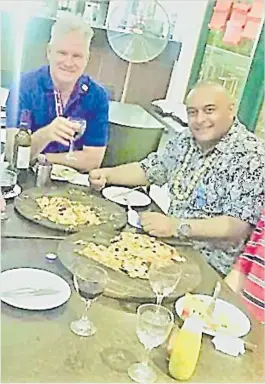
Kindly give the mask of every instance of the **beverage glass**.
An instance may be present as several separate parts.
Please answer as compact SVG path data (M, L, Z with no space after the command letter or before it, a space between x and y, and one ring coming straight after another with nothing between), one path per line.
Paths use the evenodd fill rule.
M128 374L131 379L137 382L144 383L151 383L155 381L157 377L155 371L148 365L150 353L152 349L159 346L165 342L170 333L174 323L174 317L172 312L165 307L154 304L143 304L138 307L137 312L137 319L136 332L139 339L145 348L145 356L142 362L131 365L128 370Z
M180 265L172 262L171 263L161 264L152 263L149 269L149 282L153 291L156 295L157 301L157 305L162 305L163 298L169 296L175 289L180 280L182 273L182 269Z
M17 182L17 173L11 170L7 169L3 169L1 172L1 191L3 195L3 196L13 190Z
M76 156L74 154L74 141L78 140L84 133L86 128L86 120L81 118L75 118L69 117L68 120L74 123L77 123L79 126L78 130L75 133L71 141L70 142L69 150L67 154L66 155L67 159L74 160L76 160Z
M17 173L8 169L3 169L0 174L1 189L1 193L0 197L1 201L0 200L1 206L1 221L7 219L8 217L5 211L5 205L6 207L5 200L5 195L13 190L15 186L17 183Z
M76 334L82 336L93 336L96 332L96 328L94 324L88 319L87 312L90 307L95 300L101 295L102 295L106 286L108 278L108 274L103 268L95 266L88 264L78 263L74 266L73 271L74 275L73 276L74 287L79 294L81 298L85 303L85 312L79 320L74 321L70 323L70 329Z

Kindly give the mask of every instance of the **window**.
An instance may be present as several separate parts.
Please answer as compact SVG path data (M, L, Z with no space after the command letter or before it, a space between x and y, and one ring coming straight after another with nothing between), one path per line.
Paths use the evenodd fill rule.
M235 100L239 103L242 91L244 87L246 79L248 75L249 68L251 61L251 56L254 43L253 41L243 41L239 46L229 46L222 43L223 32L217 31L212 31L209 32L208 42L206 46L205 53L200 73L200 80L211 80L219 82L228 89Z

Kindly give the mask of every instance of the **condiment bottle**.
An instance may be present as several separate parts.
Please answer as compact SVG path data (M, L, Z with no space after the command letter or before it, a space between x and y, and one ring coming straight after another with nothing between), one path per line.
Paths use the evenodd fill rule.
M190 317L186 318L182 327L177 333L175 338L173 347L170 358L169 365L169 371L170 375L176 379L181 380L188 380L192 375L194 371L199 357L199 353L201 345L203 324L201 320L196 313Z
M49 185L51 180L52 164L49 162L44 154L39 154L38 159L35 177L35 186L40 188Z

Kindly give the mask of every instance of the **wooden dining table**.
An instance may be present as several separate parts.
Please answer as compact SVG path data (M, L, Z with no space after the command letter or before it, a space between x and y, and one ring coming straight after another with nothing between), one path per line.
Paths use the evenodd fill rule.
M63 265L59 258L51 262L44 256L48 253L57 252L58 244L67 236L64 232L52 230L26 220L14 210L13 202L9 200L7 210L9 219L2 223L1 259L2 271L13 268L28 267L43 269L59 275L69 283L72 292L69 301L57 308L46 310L28 310L16 308L1 302L1 313L2 336L1 345L1 382L6 383L92 383L128 383L132 382L127 373L129 365L140 360L144 350L136 335L136 312L139 302L114 299L103 295L90 307L89 316L98 329L94 336L85 338L78 336L71 332L69 325L72 320L79 318L82 313L84 304L74 289L71 274ZM251 322L251 330L243 339L258 345L254 351L247 351L242 355L234 357L215 350L211 336L204 334L199 359L195 372L188 382L233 383L243 382L250 383L264 382L264 327L252 318L244 308L238 297L223 283L221 278L206 262L201 255L196 253L191 247L187 247L184 252L195 252L200 261L201 281L194 292L212 295L217 280L221 281L222 287L220 297L235 305L249 315ZM165 344L152 351L150 363L158 375L157 382L166 383L177 382L168 374L168 364ZM174 312L176 324L181 325L181 321L175 313L174 302L164 302ZM24 189L33 185L32 180L23 187Z

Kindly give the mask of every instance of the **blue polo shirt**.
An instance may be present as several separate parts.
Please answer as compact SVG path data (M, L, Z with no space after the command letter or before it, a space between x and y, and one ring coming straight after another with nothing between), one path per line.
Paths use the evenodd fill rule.
M41 68L21 75L19 83L14 84L10 90L6 106L6 127L9 128L19 127L20 118L22 110L29 110L31 118L31 129L33 133L39 129L47 125L56 118L56 114L54 94L54 86L50 74L49 66L43 66ZM103 87L95 82L88 75L82 75L78 80L65 108L64 109L64 117L77 117L85 119L87 123L87 127L82 137L74 142L74 149L78 150L82 150L83 146L103 146L107 145L109 133L109 120L108 116L109 108L109 99L107 94ZM57 142L50 142L43 151L43 153L50 153L67 152L70 146L65 146Z

